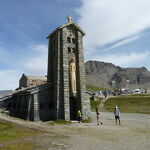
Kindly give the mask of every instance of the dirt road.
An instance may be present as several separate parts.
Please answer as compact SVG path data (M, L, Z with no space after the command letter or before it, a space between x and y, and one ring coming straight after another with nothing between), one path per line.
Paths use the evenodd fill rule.
M104 112L101 113L103 125L99 126L96 126L96 121L95 119L90 123L83 123L79 125L78 123L66 125L49 126L48 123L37 122L37 123L27 121L19 120L14 119L0 114L0 120L5 120L19 124L23 126L40 130L44 132L39 136L33 137L29 139L37 144L36 150L150 150L150 115L142 114L135 114L121 113L121 126L116 126L114 121L114 117L112 113ZM96 117L94 112L93 117L94 118Z

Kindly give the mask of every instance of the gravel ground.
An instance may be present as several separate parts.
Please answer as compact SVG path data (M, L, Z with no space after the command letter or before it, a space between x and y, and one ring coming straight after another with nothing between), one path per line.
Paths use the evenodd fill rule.
M150 115L144 114L137 114L121 113L121 126L116 126L115 123L113 113L107 112L101 112L101 118L104 125L96 126L95 113L93 113L93 122L89 123L81 123L83 124L74 123L67 125L61 125L49 126L48 123L39 122L35 122L25 121L20 119L16 119L0 114L0 119L15 123L20 125L39 130L44 131L38 136L33 137L28 139L38 144L36 150L100 150L98 149L105 150L150 150Z

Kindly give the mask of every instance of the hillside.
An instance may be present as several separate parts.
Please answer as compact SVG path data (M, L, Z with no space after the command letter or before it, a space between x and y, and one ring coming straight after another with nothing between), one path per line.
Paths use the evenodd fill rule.
M110 87L117 88L124 88L126 87L135 89L136 88L145 88L149 89L150 87L150 73L145 67L137 68L123 68L115 65L111 63L108 63L96 61L89 61L85 63L86 81L87 84L99 87L112 88Z
M12 92L12 90L0 90L0 97L7 94Z

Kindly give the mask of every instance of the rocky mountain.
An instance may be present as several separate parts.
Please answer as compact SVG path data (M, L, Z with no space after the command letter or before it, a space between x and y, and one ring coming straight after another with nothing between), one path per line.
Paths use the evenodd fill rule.
M125 87L134 89L137 88L145 88L150 89L150 73L145 67L137 68L123 68L115 65L111 63L108 63L96 61L89 61L85 63L86 81L87 84L100 87L111 88L125 88Z

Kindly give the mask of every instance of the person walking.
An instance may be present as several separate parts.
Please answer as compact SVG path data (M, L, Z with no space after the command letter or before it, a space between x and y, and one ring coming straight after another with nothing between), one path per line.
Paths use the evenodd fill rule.
M121 125L120 116L120 111L118 107L119 106L115 106L115 107L114 111L116 126L118 121L119 123L119 125Z
M77 111L77 116L79 123L81 123L82 117L82 115L80 110Z
M105 100L107 97L107 91L105 91L104 94Z
M97 124L99 127L100 123L102 125L103 124L100 120L100 114L98 108L96 108L96 112L97 120Z

